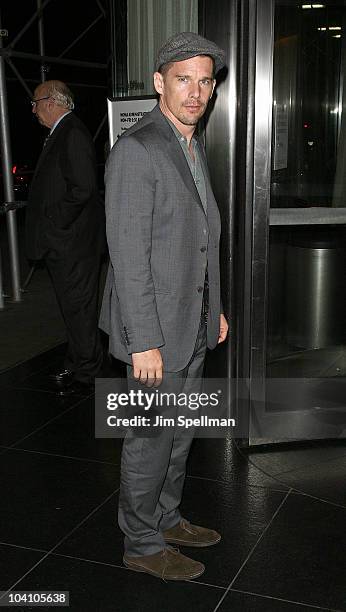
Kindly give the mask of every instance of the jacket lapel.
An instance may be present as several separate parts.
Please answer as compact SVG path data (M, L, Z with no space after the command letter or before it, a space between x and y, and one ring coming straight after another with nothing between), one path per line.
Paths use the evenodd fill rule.
M206 187L207 201L207 217L210 218L215 207L218 208L217 205L212 188L209 170L208 166L207 159L204 147L199 137L197 137L197 145L199 149L202 167L203 172L205 180Z
M203 172L205 177L205 179L209 184L210 186L210 177L208 165L205 150L200 138L196 135L197 144L201 159Z
M51 135L47 137L47 139L43 147L40 155L37 162L35 170L34 177L35 177L46 156L50 149L53 145L56 139L57 135L62 128L65 123L66 119L72 115L69 112L59 123L56 127Z
M152 117L160 132L164 137L164 142L169 156L176 167L184 183L204 213L205 214L204 208L201 201L186 158L175 134L159 108L158 104L151 113ZM197 144L200 148L200 143Z

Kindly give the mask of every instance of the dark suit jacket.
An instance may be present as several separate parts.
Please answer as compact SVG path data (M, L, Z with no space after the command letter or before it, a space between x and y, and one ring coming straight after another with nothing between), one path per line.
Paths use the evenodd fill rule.
M216 346L219 334L220 300L219 249L220 218L209 180L207 164L202 144L198 141L203 163L207 194L207 215L204 210L185 156L176 136L158 106L133 127L126 131L113 148L108 159L106 173L106 204L107 234L111 263L105 289L100 325L110 336L110 351L119 359L131 364L131 353L160 347L166 371L179 371L187 365L193 353L200 322L204 280L207 266L209 281L209 310L207 336L209 349Z
M99 195L97 184L95 151L92 139L84 124L71 112L63 118L54 130L43 149L39 159L31 185L26 214L26 235L27 257L34 260L41 259L51 250L77 257L85 257L102 250L105 241L104 212L103 204Z

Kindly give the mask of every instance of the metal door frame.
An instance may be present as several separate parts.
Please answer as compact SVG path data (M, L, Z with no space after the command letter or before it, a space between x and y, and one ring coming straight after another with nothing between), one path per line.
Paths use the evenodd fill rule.
M249 428L249 441L250 445L252 428L258 424L258 418L263 414L266 398L266 369L267 335L268 277L270 206L272 130L273 64L274 40L274 0L262 0L252 4L250 22L256 29L254 34L255 46L253 91L253 167L248 166L246 181L252 210L252 236L251 253L248 254L249 266L248 272L250 287L250 299L248 304L249 332L248 354L249 360L249 408L251 406Z
M346 224L346 209L312 208L303 210L270 208L271 187L273 80L275 0L249 0L249 76L247 138L248 146L246 172L246 197L245 226L247 235L252 239L244 241L243 272L246 301L244 303L243 328L244 332L239 339L244 354L243 363L239 364L239 377L247 378L249 426L248 444L253 445L283 441L280 432L296 431L300 419L309 423L309 409L300 413L267 413L265 408L267 399L267 381L266 377L269 254L269 236L270 226L283 225ZM250 43L252 37L256 44Z
M270 192L271 100L272 82L272 54L274 38L273 25L273 0L220 0L217 11L207 2L200 0L204 35L226 50L228 73L217 89L217 101L206 127L206 145L213 185L222 217L223 246L221 252L221 273L224 292L224 306L230 322L230 331L227 354L227 375L230 381L247 381L246 385L234 392L242 397L241 405L233 403L232 411L236 417L246 445L249 437L249 409L254 397L265 397L265 341L266 294L262 290L266 287ZM264 114L258 115L259 104L263 106L264 98L268 102Z

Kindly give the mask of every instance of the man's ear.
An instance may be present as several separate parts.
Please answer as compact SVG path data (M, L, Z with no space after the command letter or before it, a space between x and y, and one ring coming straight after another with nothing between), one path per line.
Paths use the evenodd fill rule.
M51 98L50 97L47 101L47 106L46 106L49 111L53 111L54 110L56 105L54 100Z
M163 93L164 87L164 81L163 76L161 73L157 72L155 72L153 76L154 86L155 89L157 93L161 95Z
M214 78L213 81L212 91L210 95L210 99L211 99L215 88L216 82L216 81Z

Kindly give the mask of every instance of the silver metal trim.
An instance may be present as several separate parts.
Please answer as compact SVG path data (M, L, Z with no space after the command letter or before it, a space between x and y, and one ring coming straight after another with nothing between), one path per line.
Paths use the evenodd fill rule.
M212 110L206 126L206 148L214 192L219 205L222 222L222 239L221 262L223 287L227 286L227 295L224 295L225 301L224 305L226 314L231 318L234 313L232 306L234 281L233 272L234 259L233 252L233 243L235 212L236 156L236 140L238 107L237 84L238 56L238 34L239 4L238 0L223 0L217 12L209 2L205 3L204 23L205 27L204 35L218 44L226 53L227 76L217 85L215 106ZM227 351L227 375L230 380L234 372L235 358L234 343L229 339Z
M274 18L274 0L261 0L256 7L256 61L255 94L254 151L253 200L252 262L251 275L252 288L251 303L252 312L251 319L251 334L250 395L252 414L256 414L256 421L264 409L266 393L267 308L268 292L268 258L271 169L272 117L273 83ZM252 425L250 420L250 442Z
M273 208L270 211L270 226L306 225L342 224L346 224L346 209L344 208L337 209L328 207L313 207L311 208L281 208L283 209Z

